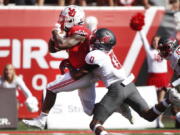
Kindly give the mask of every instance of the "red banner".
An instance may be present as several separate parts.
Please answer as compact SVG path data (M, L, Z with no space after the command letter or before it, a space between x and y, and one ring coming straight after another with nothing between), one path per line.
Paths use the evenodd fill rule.
M48 8L44 7L40 8L34 8L14 7L12 8L0 8L0 66L1 64L0 71L1 73L4 65L8 63L12 63L16 69L18 75L22 75L24 80L29 88L36 97L38 97L40 103L41 103L42 91L45 87L48 82L53 81L57 77L59 73L58 66L61 60L67 57L67 54L64 52L53 54L48 53L48 41L51 36L51 31L58 18L61 8ZM159 26L161 21L164 14L164 10L155 8L153 8L146 12L143 8L131 8L95 8L85 9L86 15L89 16L96 16L99 22L99 27L105 27L110 29L116 34L117 38L117 44L115 48L115 52L119 59L122 64L127 68L129 72L132 71L137 77L139 73L145 58L145 53L141 46L143 45L136 45L139 40L136 36L136 32L130 29L129 24L131 18L136 12L148 13L147 20L148 18L148 26L146 26L146 32L149 42L153 36L156 32ZM39 113L30 113L25 106L22 98L22 105L19 110L19 117L22 118L26 117L27 118L34 117Z

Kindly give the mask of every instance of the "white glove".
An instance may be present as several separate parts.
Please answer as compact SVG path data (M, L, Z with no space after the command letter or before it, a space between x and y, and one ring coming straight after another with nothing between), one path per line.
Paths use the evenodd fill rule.
M98 21L96 17L94 16L90 16L86 17L86 20L85 20L88 28L93 32L94 31L97 29Z
M27 106L29 111L33 112L37 112L39 110L38 105L38 101L36 97L32 96L30 97L28 97L25 102L26 106Z
M58 23L57 23L54 25L53 32L54 30L57 31L60 37L63 38L66 36L66 32L61 30L61 25Z
M57 22L54 26L53 30L54 30L58 31L59 34L61 31L61 27L60 29L61 25L58 23Z

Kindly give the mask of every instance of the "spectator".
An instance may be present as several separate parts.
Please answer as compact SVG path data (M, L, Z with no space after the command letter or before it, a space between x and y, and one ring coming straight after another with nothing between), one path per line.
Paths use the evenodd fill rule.
M9 1L10 0L0 0L0 5L8 5Z
M114 6L114 1L112 0L97 0L97 6Z
M0 86L4 88L17 88L15 89L20 88L22 90L26 97L26 102L25 102L28 108L31 112L37 112L38 110L38 102L36 98L35 98L27 87L24 82L20 77L16 75L14 67L10 64L7 64L4 68L2 75L0 78ZM16 91L16 95L18 96L18 91Z
M4 4L4 0L0 0L0 5L3 5Z
M41 5L39 6L46 4L50 5L54 5L65 6L66 5L66 1L64 0L38 0L37 3L37 5Z
M70 0L69 3L69 5L77 5L75 4L82 6L86 6L87 5L86 0Z
M36 4L36 0L15 0L15 5L35 5Z
M145 50L147 54L148 70L148 78L147 85L154 85L156 87L158 103L162 102L163 98L164 100L165 94L167 89L166 88L168 85L169 84L168 79L168 75L167 60L161 58L157 49L158 45L158 42L160 38L159 36L155 36L152 41L151 46L150 46L144 33L141 30L140 35L141 39L142 39ZM164 126L162 122L161 123L162 116L160 116L157 120L157 128L163 128Z
M151 6L148 0L115 0L115 5L124 6L143 6L147 9Z
M178 0L169 0L169 4L171 4L169 6L171 7L169 7L171 11L179 11L180 9L180 1Z
M149 0L149 3L154 6L162 6L166 8L167 8L169 1L170 0Z
M44 5L44 0L37 0L37 5L41 6Z
M150 6L149 0L135 0L135 4L133 5L139 5L144 6L145 10L146 9L150 8L151 4Z
M61 6L65 6L65 0L58 0L58 5Z

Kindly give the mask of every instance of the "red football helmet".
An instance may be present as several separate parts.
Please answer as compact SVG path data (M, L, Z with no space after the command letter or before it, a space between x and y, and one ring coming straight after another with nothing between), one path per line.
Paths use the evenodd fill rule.
M176 38L168 37L161 37L158 43L158 47L159 53L161 57L166 58L172 54L175 49L179 44L178 45L178 40Z

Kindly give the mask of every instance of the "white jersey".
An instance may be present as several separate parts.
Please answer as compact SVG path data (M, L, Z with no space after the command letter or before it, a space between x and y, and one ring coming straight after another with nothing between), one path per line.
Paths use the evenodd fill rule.
M30 91L27 87L24 82L21 78L21 77L16 76L12 82L10 83L5 80L1 77L0 78L0 87L7 88L16 88L14 89L21 88L19 89L23 90L23 92L26 96L27 97L33 96L32 95ZM18 96L18 93L17 94Z
M141 31L141 34L143 42L144 47L147 54L148 71L150 73L166 73L168 72L167 61L167 60L161 58L161 56L159 54L158 50L151 48L147 40L147 39L143 33Z
M180 58L180 46L178 46L175 50L172 55L167 58L169 60L170 60L172 68L173 68L175 72L179 77L180 73L180 64L179 66L178 62Z
M119 62L113 52L114 51L109 52L108 54L100 50L94 50L90 52L89 52L86 57L85 60L87 64L90 64L95 65L93 64L99 65L99 68L95 69L93 72L94 75L96 76L105 83L106 87L110 86L111 84L120 80L124 81L127 77L126 73L124 69Z

